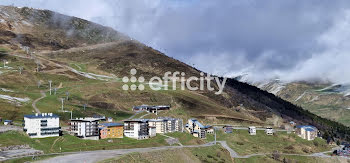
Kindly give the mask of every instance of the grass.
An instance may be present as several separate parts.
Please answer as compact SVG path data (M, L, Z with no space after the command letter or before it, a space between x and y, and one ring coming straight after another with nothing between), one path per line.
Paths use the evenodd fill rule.
M163 146L167 145L166 141L164 136L157 136L149 139L143 140L139 140L128 138L116 139L112 139L114 142L110 142L106 139L96 141L94 140L86 140L82 139L66 134L61 137L56 137L36 139L32 139L30 138L22 132L17 132L11 131L1 134L0 135L0 142L1 146L21 145L26 144L35 149L42 150L46 153L69 152L80 151L101 150L116 149L135 148L152 147ZM59 150L61 146L62 151Z
M168 162L172 163L185 162L190 162L194 163L207 162L219 163L224 162L233 162L228 152L219 145L215 145L215 146L195 148L188 148L174 149L158 151L154 151L141 153L133 153L127 154L123 156L105 160L100 162L107 163L132 163L141 162L145 163L154 162Z
M343 158L334 158L336 157L328 158L313 157L305 156L296 156L280 155L278 159L277 158L275 159L270 155L266 156L255 156L248 158L235 158L234 161L236 163L253 163L264 162L273 163L288 162L307 163L327 163L334 162L332 163L341 162L347 162L347 160Z
M198 158L201 162L213 162L217 163L232 162L232 159L228 151L218 145L214 145L216 146L212 146L203 148L195 148L191 149L192 154Z
M294 153L301 154L312 153L330 150L330 148L323 139L317 138L313 141L309 141L301 139L301 138L294 134L288 134L285 132L278 132L272 136L265 135L264 131L257 131L257 135L253 136L248 134L248 130L234 130L234 134L225 134L221 130L217 132L217 140L222 140L226 141L229 146L241 155L244 155L260 153L273 153L274 151L278 151L282 153ZM213 135L208 135L207 138L209 141L213 141Z
M193 136L188 133L182 132L175 132L171 133L167 133L166 135L170 136L171 137L178 138L181 143L181 144L186 145L193 145L204 144L205 142L205 140L198 138L197 138Z

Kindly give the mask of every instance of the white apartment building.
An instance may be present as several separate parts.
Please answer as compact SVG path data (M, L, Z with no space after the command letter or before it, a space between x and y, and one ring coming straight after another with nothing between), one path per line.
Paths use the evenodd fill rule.
M250 135L256 135L256 127L252 126L248 127L249 136Z
M150 126L156 127L156 133L165 134L163 133L178 132L183 132L183 120L181 119L166 117L159 117L156 119L152 119L148 120L149 127Z
M60 135L60 131L61 129L59 125L59 116L56 115L52 113L35 113L37 114L29 115L25 115L24 118L24 126L23 130L32 138L40 138L51 137L55 137Z
M313 140L317 137L318 132L318 129L316 127L308 125L298 125L300 126L296 126L296 134L303 139L310 140L308 141Z
M135 119L133 120L128 120L124 121L124 136L131 138L138 139L148 139L149 137L149 126L147 120Z
M201 138L204 139L206 138L206 130L205 126L202 125L198 120L194 119L189 119L187 125L186 123L186 127L187 131L195 137Z
M149 120L148 121L148 125L154 127L156 127L156 133L162 134L167 133L167 121L166 121L163 119L151 119Z
M271 127L267 127L265 130L266 135L273 135L274 133L274 129Z
M149 132L148 130L149 134L149 137L155 137L156 135L156 127L150 126L149 127Z
M99 139L99 127L98 129L99 121L102 119L100 118L84 117L86 118L81 118L71 119L70 122L70 133L74 135L75 136L86 139L97 140Z

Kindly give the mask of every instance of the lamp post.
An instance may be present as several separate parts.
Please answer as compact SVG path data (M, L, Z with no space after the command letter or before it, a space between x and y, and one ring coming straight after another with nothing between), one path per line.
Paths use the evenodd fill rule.
M49 82L50 90L50 95L52 95L52 80L47 81Z
M62 107L61 108L63 112L64 109L64 98L61 98Z

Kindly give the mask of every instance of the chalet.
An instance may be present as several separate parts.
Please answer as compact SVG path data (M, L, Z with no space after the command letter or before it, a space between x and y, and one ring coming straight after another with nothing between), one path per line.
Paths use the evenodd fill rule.
M13 121L11 120L4 120L4 125L12 125Z
M248 127L249 136L250 135L256 135L256 127L252 126Z
M214 130L213 126L207 125L208 126L204 126L205 130L207 134L214 134L215 131Z
M231 126L224 126L223 129L225 133L233 133L233 127Z
M309 140L313 140L317 137L318 131L316 127L308 125L298 125L300 126L296 126L296 134L303 139Z

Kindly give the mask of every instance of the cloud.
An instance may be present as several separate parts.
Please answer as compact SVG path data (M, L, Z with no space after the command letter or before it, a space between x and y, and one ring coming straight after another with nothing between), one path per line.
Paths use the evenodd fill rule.
M304 79L313 80L311 79L330 81L340 83L350 83L350 72L349 74L350 66L350 48L349 44L350 40L350 10L346 10L338 17L334 21L334 25L325 32L318 37L317 36L317 41L320 46L324 47L324 49L318 53L313 53L312 57L296 66L296 68L291 70L290 76L283 76L290 80L306 80Z
M350 34L346 22L350 21L347 17L350 2L341 0L330 1L322 0L297 1L289 0L284 1L274 0L261 1L257 0L224 0L218 1L204 0L77 0L1 0L1 4L14 4L20 6L28 6L53 10L61 13L86 19L112 27L173 57L195 66L204 71L214 74L232 76L242 73L248 72L254 81L277 77L287 80L301 80L320 79L336 82L350 82L350 74L341 75L348 69L346 61L350 61L346 51L348 51L346 43Z

